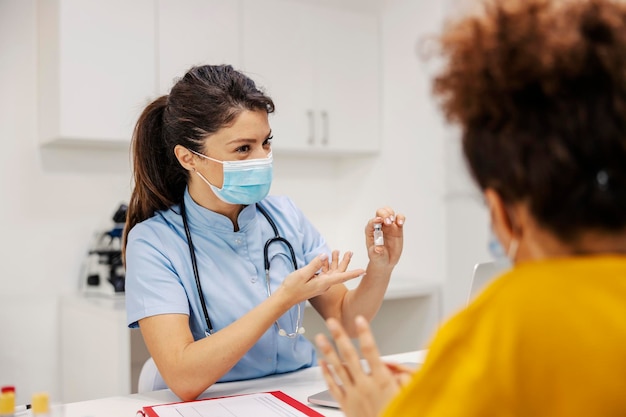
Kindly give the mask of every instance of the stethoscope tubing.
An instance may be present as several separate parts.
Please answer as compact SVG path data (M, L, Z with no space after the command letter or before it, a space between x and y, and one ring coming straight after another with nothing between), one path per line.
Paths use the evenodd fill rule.
M195 251L188 222L184 199L183 197L180 205L182 218L190 254L191 262L196 285L202 308L206 324L205 335L208 336L213 333L213 327L208 313L206 301L203 294L201 281L200 280ZM264 253L263 251L266 285L267 287L268 297L271 293L269 274L270 267L269 252L269 248L272 243L281 242L286 246L289 251L294 271L298 269L295 253L293 247L288 240L280 236L278 229L275 223L264 208L257 202L256 207L266 219L272 228L274 233L274 237L267 240L264 246ZM297 323L296 330L293 334L288 333L284 334L291 338L295 337L299 332L299 326ZM300 306L297 314L300 316ZM298 321L301 319L298 316Z
M274 222L266 211L261 205L257 203L256 206L257 208L266 219L272 228L275 236L267 240L264 246L264 267L267 274L270 268L269 253L269 247L272 243L277 242L281 242L285 244L289 251L294 269L294 271L298 269L295 253L292 246L288 240L280 236L277 227Z
M196 259L194 246L192 240L185 207L184 198L181 201L181 213L189 250L192 266L194 276L205 320L207 326L205 330L205 335L208 336L213 333L213 327L209 317L205 299L202 290Z

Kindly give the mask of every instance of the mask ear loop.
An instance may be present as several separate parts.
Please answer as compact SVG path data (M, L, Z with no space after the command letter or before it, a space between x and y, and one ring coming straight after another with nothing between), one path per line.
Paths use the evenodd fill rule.
M515 260L519 247L519 240L512 236L509 245L508 249L506 254L508 259L514 264ZM513 217L510 213L505 207L505 211L511 223L511 233L513 233L517 228L514 222Z
M512 238L510 242L509 247L507 252L507 256L512 263L516 262L515 261L515 259L519 246L519 242L516 238Z
M194 173L198 175L211 189L221 190L224 188L219 188L210 183L208 179L198 171L194 168L192 168ZM226 202L228 201L223 200L220 196L216 196Z

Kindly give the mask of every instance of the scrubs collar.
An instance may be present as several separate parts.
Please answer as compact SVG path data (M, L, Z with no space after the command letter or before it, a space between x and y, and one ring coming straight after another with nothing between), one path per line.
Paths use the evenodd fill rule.
M235 233L233 229L233 225L231 221L228 217L205 208L196 203L189 194L188 188L186 188L184 193L185 205L187 212L188 220L191 228L195 228L201 230L209 229L221 232L226 232ZM239 213L238 218L239 231L242 232L249 228L251 223L256 218L256 208L255 203L247 206Z

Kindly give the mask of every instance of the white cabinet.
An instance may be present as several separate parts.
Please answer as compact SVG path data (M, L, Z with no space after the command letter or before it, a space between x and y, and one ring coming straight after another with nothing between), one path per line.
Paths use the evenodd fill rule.
M109 298L76 294L62 297L60 304L60 353L61 391L63 402L72 402L119 395L126 395L137 392L137 382L141 368L149 355L139 330L131 330L127 327L124 297L120 296Z
M159 95L167 94L173 85L176 79L183 76L187 70L196 65L213 64L229 64L237 68L240 62L240 36L239 25L240 5L239 1L207 0L157 0L158 28L158 73Z
M242 68L275 100L276 112L270 120L274 136L274 149L279 152L338 154L365 154L378 152L380 135L379 120L379 51L378 18L375 14L339 9L324 5L286 0L244 0L242 22Z
M69 0L39 0L38 5L39 70L39 119L40 139L42 143L95 143L107 146L128 144L137 117L147 102L154 97L156 83L154 67L155 59L155 9L153 0L119 0L97 1Z
M372 13L346 10L325 5L291 0L120 0L98 1L70 0L40 0L38 4L39 54L39 103L40 137L42 143L81 144L127 148L138 116L148 102L169 91L176 78L181 77L191 66L206 64L230 64L245 71L274 98L277 109L271 120L277 152L285 151L330 154L369 154L379 151L379 51L378 16Z
M182 76L192 65L228 63L238 67L239 61L239 2L214 0L118 0L96 1L70 0L39 0L39 74L40 94L39 98L40 136L42 143L93 145L128 148L136 120L145 106L159 95L168 93L176 78Z

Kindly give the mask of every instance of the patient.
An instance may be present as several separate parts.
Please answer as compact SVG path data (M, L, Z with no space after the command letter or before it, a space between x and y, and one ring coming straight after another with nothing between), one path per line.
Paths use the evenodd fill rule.
M448 120L461 126L464 156L488 206L493 230L513 266L462 311L445 323L432 341L423 367L414 374L383 364L365 319L356 319L360 348L372 371L365 373L358 360L358 353L336 319L326 322L337 347L336 351L322 334L315 339L323 356L320 365L333 396L337 398L347 416L625 416L626 412L626 3L604 0L498 0L486 3L477 13L448 26L438 43L445 65L434 81L434 91Z

